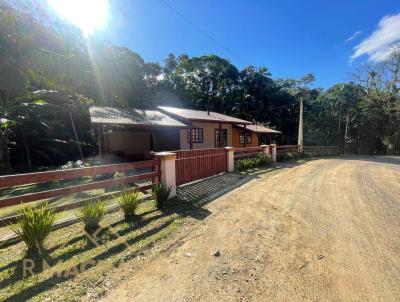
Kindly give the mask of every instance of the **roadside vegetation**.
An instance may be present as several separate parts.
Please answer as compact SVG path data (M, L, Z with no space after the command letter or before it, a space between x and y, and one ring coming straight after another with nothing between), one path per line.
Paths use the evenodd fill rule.
M27 254L30 255L40 254L43 252L43 248L44 242L50 233L56 218L55 214L52 210L48 208L47 203L38 208L34 208L30 206L24 206L19 210L18 215L18 219L16 224L11 226L12 231L26 244L27 248Z
M93 199L85 204L82 208L80 208L77 214L77 215L81 221L84 225L84 229L89 233L92 233L97 230L100 226L100 222L103 218L105 213L105 203L104 201L100 201L96 199Z
M124 190L124 191L120 196L118 200L118 203L124 214L125 218L125 219L129 220L137 217L135 212L141 201L140 194L140 192L136 189L132 190Z
M154 184L152 189L154 198L155 198L157 207L158 209L162 209L166 207L168 200L169 197L171 193L172 188L170 187L166 187L164 184L160 183L156 183L158 184Z

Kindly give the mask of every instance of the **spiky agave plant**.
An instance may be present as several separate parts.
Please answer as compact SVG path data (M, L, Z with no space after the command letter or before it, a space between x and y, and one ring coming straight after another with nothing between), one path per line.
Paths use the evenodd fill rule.
M42 253L43 249L44 242L47 236L48 236L55 221L55 214L53 210L48 207L47 202L38 208L34 208L30 206L23 206L18 212L17 223L10 226L14 233L18 235L21 239L27 246L29 254L35 254Z
M166 205L172 189L172 187L167 187L164 185L160 183L156 183L158 184L154 184L152 188L153 195L156 200L157 208L161 209L165 207Z
M140 192L136 189L132 190L127 190L122 192L118 200L119 205L123 212L126 219L131 219L135 217L135 212L137 208L141 201L140 198Z
M104 201L96 200L98 199L94 199L90 201L89 201L78 211L77 215L84 224L84 227L86 231L91 233L95 231L100 227L99 224L103 217L105 213L105 205Z

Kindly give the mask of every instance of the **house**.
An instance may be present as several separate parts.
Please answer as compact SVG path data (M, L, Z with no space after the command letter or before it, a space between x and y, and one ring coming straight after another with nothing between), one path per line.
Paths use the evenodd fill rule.
M180 149L180 142L179 138L181 129L188 129L187 125L157 110L141 110L129 108L120 108L91 106L89 110L92 125L97 134L99 150L100 156L113 158L113 160L142 160L148 157L150 151L157 151L176 150Z
M212 148L229 146L233 146L232 136L234 125L251 125L251 122L226 115L210 111L204 111L171 107L158 106L158 109L173 118L189 126L189 129L180 129L180 149L195 149Z
M282 132L272 129L259 125L246 125L234 124L233 129L232 146L237 148L246 147L256 147L260 145L260 141L271 143L273 135L280 134Z
M259 135L263 134L280 133L277 131L259 126L252 125L252 122L210 111L206 111L160 106L155 110L142 110L130 108L100 107L93 106L89 108L91 122L98 135L99 154L103 157L108 156L115 159L134 160L140 160L148 158L151 152L210 148L229 146L239 147L258 146Z

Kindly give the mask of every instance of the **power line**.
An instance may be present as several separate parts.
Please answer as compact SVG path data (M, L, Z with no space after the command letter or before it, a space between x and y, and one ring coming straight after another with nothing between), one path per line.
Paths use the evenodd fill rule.
M245 63L245 60L244 60L216 39L210 34L203 29L188 18L175 8L169 4L166 0L160 0L163 4L183 19L189 24L216 44L228 53L239 60L243 63Z

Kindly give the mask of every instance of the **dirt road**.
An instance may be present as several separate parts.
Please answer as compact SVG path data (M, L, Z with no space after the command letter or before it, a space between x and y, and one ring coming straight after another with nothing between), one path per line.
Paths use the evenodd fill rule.
M132 269L130 277L107 295L104 301L400 301L400 158L390 157L371 157L355 159L321 159L287 167L260 176L210 203L206 207L211 213L208 217L191 225L178 236L165 243L165 249L149 255ZM220 256L213 255L218 249Z

